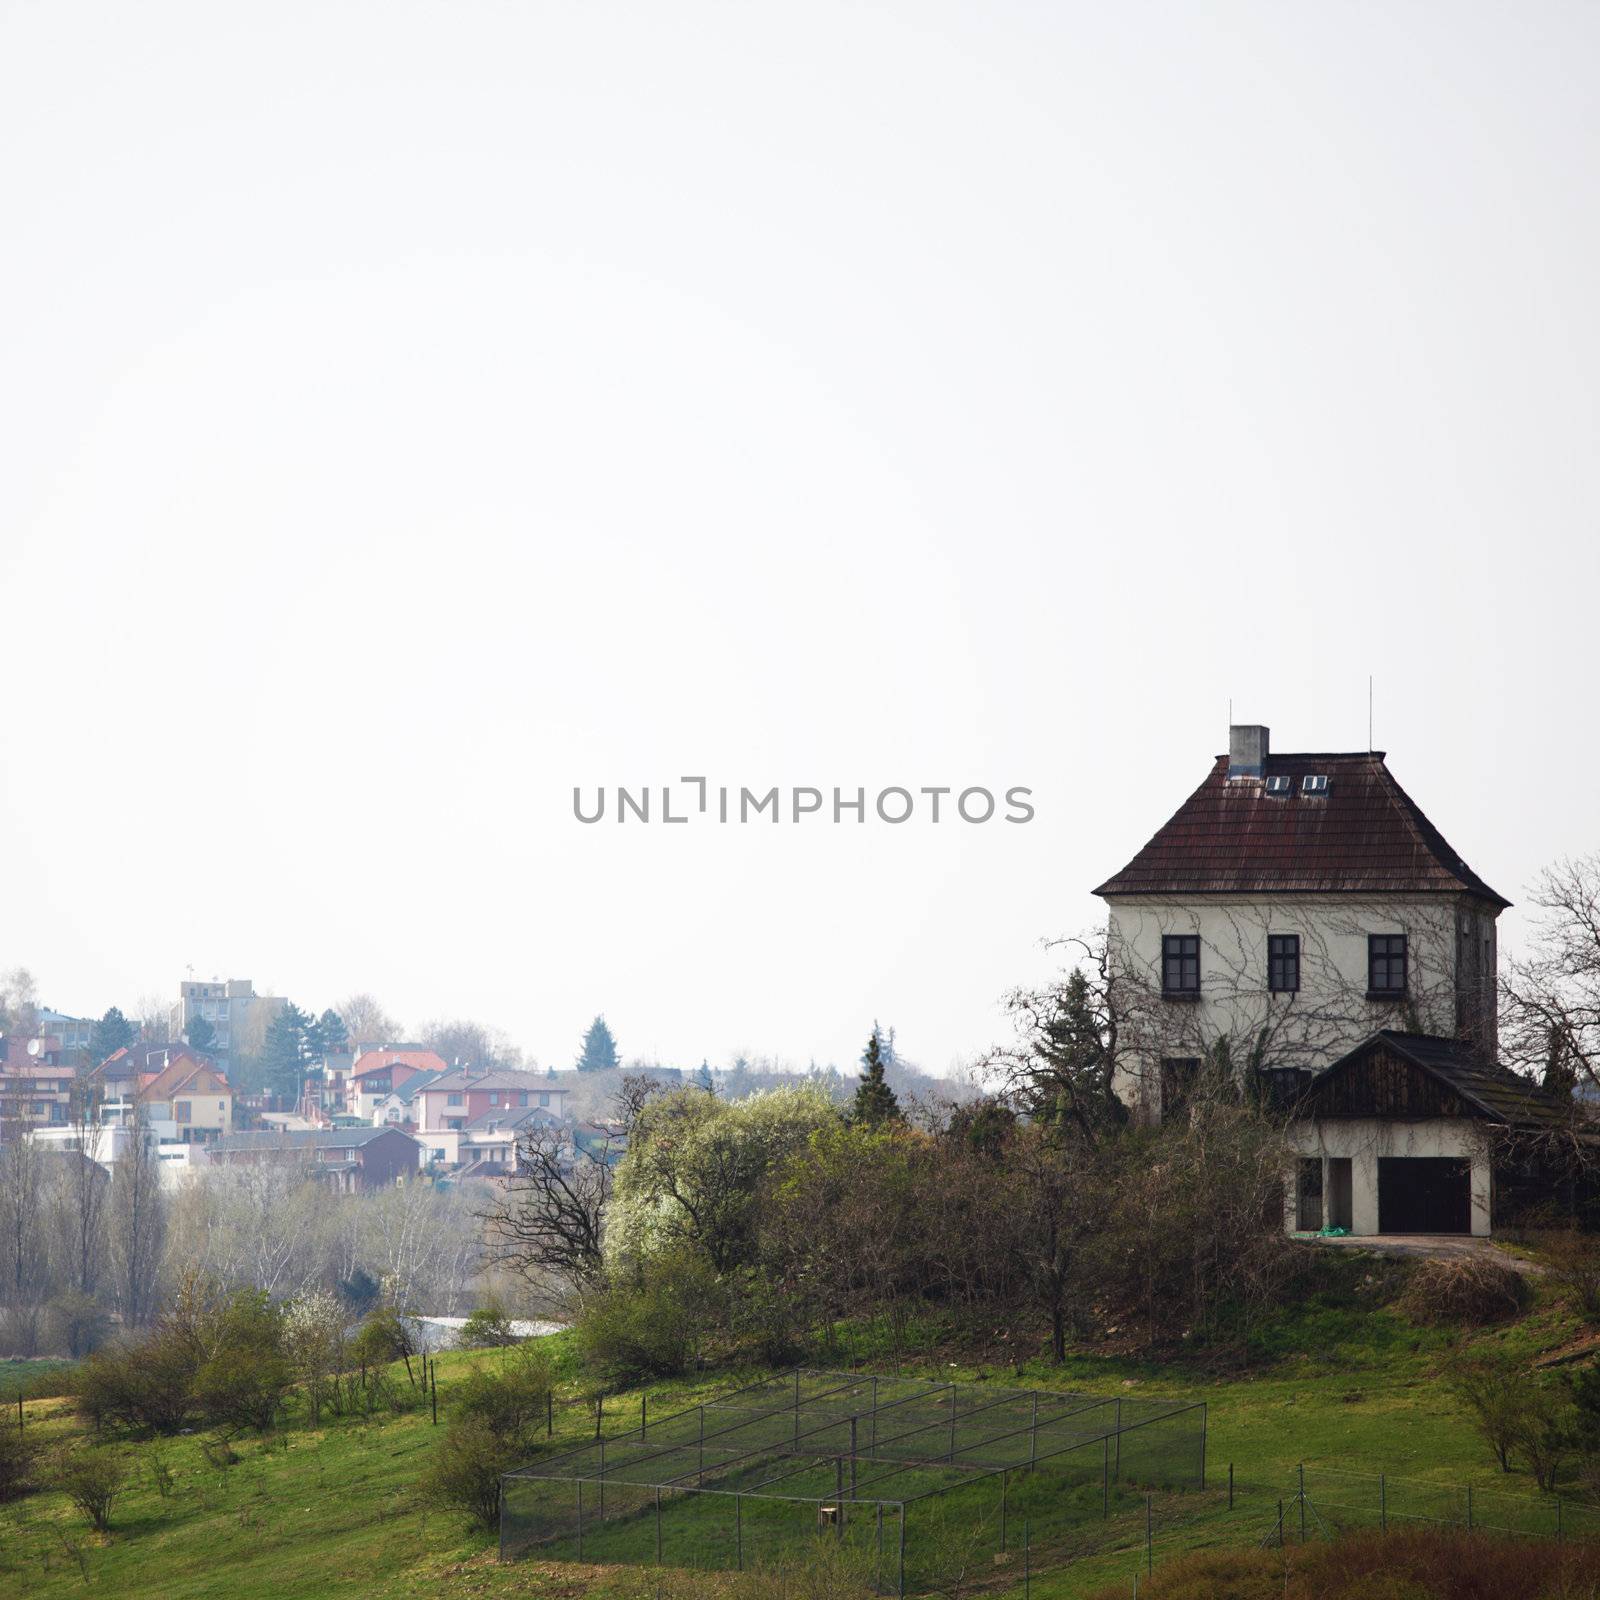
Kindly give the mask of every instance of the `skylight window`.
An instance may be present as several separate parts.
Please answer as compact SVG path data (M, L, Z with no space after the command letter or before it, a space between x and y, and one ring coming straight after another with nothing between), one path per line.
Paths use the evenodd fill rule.
M1274 796L1286 796L1291 792L1292 780L1288 775L1273 775L1266 778L1265 783L1265 793Z
M1302 793L1308 795L1326 795L1328 791L1329 781L1327 774L1306 774L1302 780Z

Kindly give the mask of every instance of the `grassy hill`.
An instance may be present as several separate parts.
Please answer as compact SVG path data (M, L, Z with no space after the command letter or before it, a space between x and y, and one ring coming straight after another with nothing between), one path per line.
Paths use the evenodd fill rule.
M237 1440L230 1464L204 1434L119 1444L132 1470L106 1536L96 1535L60 1493L46 1492L0 1508L0 1593L32 1596L101 1591L125 1597L328 1596L588 1596L620 1591L621 1576L598 1569L531 1563L500 1567L490 1537L469 1531L463 1518L422 1505L415 1487L449 1409L452 1389L474 1365L498 1359L490 1353L453 1353L439 1357L440 1427L425 1410L332 1420L316 1430L297 1417L273 1438ZM1353 1252L1330 1274L1327 1288L1247 1332L1248 1359L1197 1352L1166 1363L1112 1350L1078 1353L1062 1368L1039 1362L988 1364L970 1350L945 1344L922 1359L924 1373L1004 1385L1188 1397L1208 1402L1211 1491L1203 1506L1161 1506L1157 1558L1189 1548L1259 1542L1278 1498L1291 1492L1298 1463L1499 1490L1506 1484L1437 1373L1456 1336L1409 1323L1391 1304L1396 1267ZM1511 1349L1530 1359L1572 1342L1578 1327L1550 1290L1541 1289L1526 1316L1469 1336L1473 1344ZM1068 1568L1035 1572L1031 1593L1040 1600L1077 1600L1112 1580L1126 1581L1138 1556L1086 1549ZM651 1386L651 1410L684 1405L751 1376L724 1370L698 1380ZM61 1444L81 1430L65 1401L28 1401L27 1426ZM591 1435L593 1414L576 1404L558 1412L557 1443ZM576 1399L581 1382L564 1336L551 1340L564 1399ZM1020 1569L1013 1558L986 1574L982 1592L1020 1594ZM1131 1546L1142 1537L1142 1511L1100 1532L1099 1544L1122 1533ZM608 1428L638 1415L636 1392L607 1401ZM1236 1507L1227 1513L1224 1486L1229 1463L1234 1467ZM878 1364L867 1346L854 1357L869 1369Z

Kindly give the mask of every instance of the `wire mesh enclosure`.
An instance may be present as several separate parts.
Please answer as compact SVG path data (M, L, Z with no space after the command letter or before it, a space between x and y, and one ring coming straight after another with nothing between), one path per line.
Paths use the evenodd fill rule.
M791 1558L819 1538L838 1541L881 1594L915 1594L954 1570L1005 1561L1019 1551L1026 1531L1033 1544L1059 1543L1077 1527L1138 1506L1147 1492L1204 1488L1206 1415L1204 1404L1023 1390L798 1368L531 1464L501 1479L500 1557L736 1569L763 1567Z

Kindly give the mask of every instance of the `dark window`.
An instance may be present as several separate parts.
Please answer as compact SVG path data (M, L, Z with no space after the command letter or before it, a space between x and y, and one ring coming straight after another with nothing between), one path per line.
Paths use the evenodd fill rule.
M1301 1158L1298 1163L1297 1206L1297 1229L1303 1232L1318 1232L1323 1226L1323 1166L1320 1158Z
M1269 940L1269 989L1274 992L1294 992L1300 988L1300 941L1298 935L1270 935Z
M1161 1115L1163 1120L1181 1107L1188 1098L1200 1073L1200 1058L1162 1058L1161 1063Z
M1167 995L1198 995L1200 988L1199 957L1199 940L1197 936L1173 936L1163 936L1163 966L1162 979L1163 993Z
M1403 935L1369 935L1369 993L1374 996L1385 997L1403 995L1407 988L1407 937Z

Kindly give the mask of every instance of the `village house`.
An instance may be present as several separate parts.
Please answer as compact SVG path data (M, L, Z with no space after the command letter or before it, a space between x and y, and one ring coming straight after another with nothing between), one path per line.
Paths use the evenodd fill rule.
M1509 903L1469 867L1389 772L1384 752L1274 754L1264 726L1240 725L1200 786L1125 867L1095 890L1108 904L1108 955L1125 1032L1117 1092L1143 1121L1179 1114L1209 1064L1296 1112L1289 1134L1299 1157L1288 1194L1288 1225L1298 1229L1341 1228L1351 1233L1490 1232L1495 1211L1494 1153L1505 1130L1539 1131L1560 1113L1531 1083L1497 1065L1497 918Z
M306 1175L342 1193L387 1186L417 1175L422 1152L416 1140L396 1128L352 1127L327 1130L257 1130L224 1136L208 1148L213 1165L277 1165L303 1168Z
M75 1069L53 1036L27 1038L19 1037L0 1040L0 1138L9 1138L15 1130L25 1130L36 1126L65 1125L70 1118Z
M227 1078L212 1065L184 1054L176 1057L169 1066L142 1086L142 1099L148 1115L153 1121L173 1123L177 1143L210 1143L232 1131L233 1092Z
M424 1160L430 1164L461 1169L457 1176L468 1177L507 1175L515 1165L517 1140L524 1132L536 1126L560 1122L559 1112L535 1106L527 1108L511 1107L487 1111L458 1128L450 1127L418 1132L419 1141L424 1145Z
M429 1084L415 1097L422 1103L417 1135L429 1152L429 1160L453 1166L461 1159L462 1135L483 1131L483 1119L507 1118L522 1112L540 1112L551 1120L563 1120L568 1092L540 1073L506 1069L499 1070L455 1069Z
M448 1070L448 1064L434 1051L420 1044L378 1045L361 1044L355 1048L349 1070L346 1110L366 1122L380 1121L376 1114L379 1105L420 1075L440 1076Z
M374 1100L368 1120L375 1126L398 1126L409 1132L416 1132L421 1111L420 1093L445 1074L436 1072L423 1072L409 1077L387 1094Z

